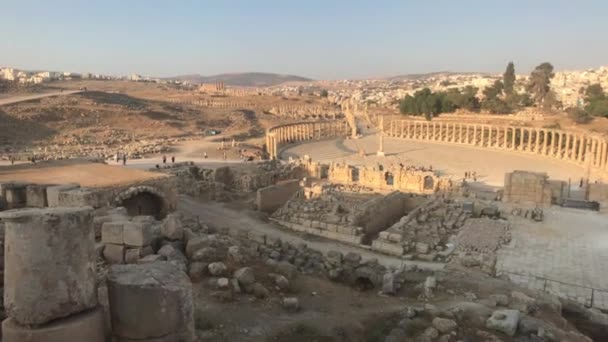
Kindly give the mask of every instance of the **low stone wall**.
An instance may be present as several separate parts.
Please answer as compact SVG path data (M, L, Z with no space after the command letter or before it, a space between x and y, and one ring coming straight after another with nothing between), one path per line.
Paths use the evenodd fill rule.
M280 207L292 197L297 191L301 189L300 184L300 180L293 180L281 181L274 185L257 190L256 199L257 210L268 213L272 213Z

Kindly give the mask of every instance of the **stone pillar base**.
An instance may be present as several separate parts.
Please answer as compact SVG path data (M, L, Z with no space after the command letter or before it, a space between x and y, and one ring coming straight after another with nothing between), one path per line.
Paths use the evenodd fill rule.
M39 327L25 327L17 324L15 320L9 317L2 322L2 342L57 342L74 341L105 342L103 313L101 308L97 308L89 312L73 315L66 318L60 319Z
M385 152L383 151L378 151L376 155L379 157L385 157Z

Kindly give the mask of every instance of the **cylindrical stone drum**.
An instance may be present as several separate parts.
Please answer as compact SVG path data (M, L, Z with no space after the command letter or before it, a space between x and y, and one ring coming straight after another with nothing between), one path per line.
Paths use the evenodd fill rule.
M90 206L77 208L51 208L12 210L0 214L0 219L5 223L5 270L4 303L8 316L14 319L19 325L38 326L53 320L94 308L97 304L94 234Z

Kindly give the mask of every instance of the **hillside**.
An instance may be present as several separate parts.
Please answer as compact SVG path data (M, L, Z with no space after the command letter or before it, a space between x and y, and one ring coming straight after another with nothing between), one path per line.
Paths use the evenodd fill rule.
M249 72L251 73L239 73L221 74L210 76L205 76L197 74L176 76L165 79L170 80L174 80L187 81L191 83L212 83L220 81L224 82L227 86L239 86L262 87L277 85L282 83L291 82L301 82L312 81L311 79L299 76L291 75L285 75L270 73Z

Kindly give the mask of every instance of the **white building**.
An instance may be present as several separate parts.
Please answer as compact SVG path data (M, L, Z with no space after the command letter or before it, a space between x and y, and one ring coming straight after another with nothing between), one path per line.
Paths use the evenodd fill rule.
M0 78L8 80L13 81L17 79L18 70L11 68L4 68L0 69Z

